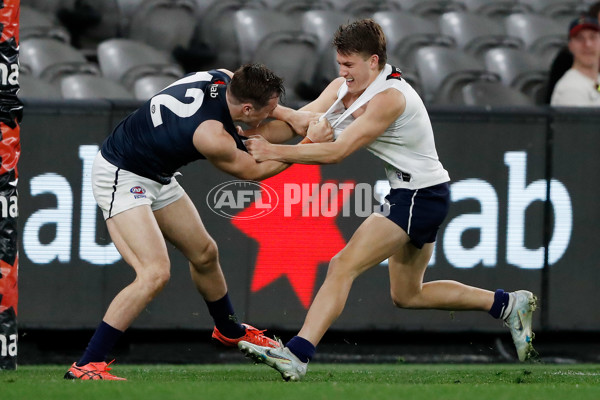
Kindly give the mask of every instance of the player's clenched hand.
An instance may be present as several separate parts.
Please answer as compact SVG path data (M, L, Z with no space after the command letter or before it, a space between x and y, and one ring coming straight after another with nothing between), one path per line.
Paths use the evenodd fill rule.
M319 117L322 114L309 111L294 111L287 122L292 128L296 133L302 136L306 136L307 131L310 123L318 121Z
M245 145L249 153L253 156L255 160L259 162L264 161L271 159L270 156L269 147L272 145L260 135L251 136L245 141Z
M319 121L315 121L310 123L307 133L306 137L310 139L310 141L314 143L323 142L331 142L334 138L334 132L329 122L325 117Z

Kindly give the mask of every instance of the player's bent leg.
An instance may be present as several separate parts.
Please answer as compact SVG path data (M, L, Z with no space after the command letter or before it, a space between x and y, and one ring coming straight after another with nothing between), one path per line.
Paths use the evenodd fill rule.
M424 272L429 261L433 244L426 244L421 251L410 244L389 258L389 265L392 300L397 307L415 309L468 310L489 311L494 303L494 292L453 281L442 280L422 283ZM536 308L536 297L530 292L521 290L509 293L509 302L502 318L509 329L520 361L524 361L531 358L537 354L532 344L534 336L532 329L532 318L533 312Z
M185 194L181 198L161 209L154 211L155 216L162 231L167 240L180 250L189 261L191 277L200 294L208 301L216 301L226 294L227 290L226 282L219 263L217 245L213 239L206 230L198 213L190 198Z
M117 329L124 331L157 294L162 290L170 278L170 263L165 241L153 215L148 206L141 206L130 209L107 220L107 226L113 242L126 262L132 266L137 274L134 281L119 293L111 303L104 318L105 322Z
M107 220L108 230L115 245L126 262L134 268L136 275L134 282L127 286L113 299L104 316L103 321L94 335L84 355L80 361L81 365L74 363L65 374L65 379L100 380L126 380L109 373L110 369L100 353L107 351L106 342L111 343L126 330L157 293L160 292L169 279L169 260L165 242L148 205L142 205L120 213ZM94 350L88 354L91 345Z
M390 291L393 304L400 308L415 309L466 310L479 310L486 311L490 309L494 298L494 292L466 285L459 282L448 280L442 280L423 283L424 274L433 251L434 243L426 243L421 250L411 244L406 245L389 259Z
M361 224L345 247L331 260L325 281L319 290L309 310L303 326L298 335L316 345L333 322L338 318L344 307L354 279L368 269L378 264L399 250L406 240L404 232L394 223L379 214L372 214Z
M181 198L154 212L159 225L165 237L179 249L190 262L190 271L192 279L198 291L207 302L214 302L223 298L227 293L226 281L219 263L217 244L205 229L197 210L188 196L184 194ZM242 324L241 333L238 337L227 337L215 326L211 337L223 346L230 347L237 347L238 342L242 340L263 346L277 347L279 343L264 335L265 330L259 330L247 324Z

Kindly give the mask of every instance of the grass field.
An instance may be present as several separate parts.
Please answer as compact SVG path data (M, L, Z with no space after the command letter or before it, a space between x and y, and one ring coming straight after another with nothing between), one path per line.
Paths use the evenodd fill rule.
M445 365L439 364L313 364L303 382L290 383L282 381L280 375L266 366L248 364L217 365L117 365L113 373L128 378L127 382L94 381L69 381L62 379L66 366L21 366L15 371L0 371L0 399L64 400L71 399L91 400L138 399L150 400L185 399L299 399L306 400L329 399L417 399L496 400L507 399L516 400L600 399L600 364L547 365L541 364L460 364Z

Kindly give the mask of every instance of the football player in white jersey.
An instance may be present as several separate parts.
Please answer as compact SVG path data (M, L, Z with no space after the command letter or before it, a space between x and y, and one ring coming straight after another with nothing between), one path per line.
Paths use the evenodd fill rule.
M299 380L305 375L308 361L313 357L317 345L327 330L342 312L354 279L370 268L388 259L392 302L398 307L415 309L470 310L488 311L494 318L503 319L510 328L520 361L532 356L531 314L535 307L535 297L528 291L506 292L500 289L495 292L470 286L451 280L423 282L424 273L432 254L437 231L447 214L449 203L449 177L438 159L428 114L419 96L402 78L399 70L386 63L386 41L380 26L371 19L363 19L340 27L334 37L340 77L332 81L316 100L306 106L304 110L325 113L324 118L309 127L308 134L334 129L336 141L300 146L271 144L260 137L252 137L246 143L248 149L257 161L275 160L289 163L322 164L338 163L363 146L385 162L387 175L392 189L388 196L386 212L372 214L359 227L346 245L330 262L326 278L314 299L299 334L279 348L270 348L242 341L237 345L246 355L279 371L285 380Z

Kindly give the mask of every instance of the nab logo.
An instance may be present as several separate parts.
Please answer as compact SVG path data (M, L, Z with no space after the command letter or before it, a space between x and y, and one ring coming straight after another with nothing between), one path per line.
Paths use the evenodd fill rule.
M141 198L145 198L146 197L145 194L146 190L143 187L139 186L135 186L130 189L130 191L134 196L135 199Z
M256 219L269 214L274 211L279 201L278 193L272 188L265 184L252 181L243 181L237 180L222 183L211 189L207 195L206 202L209 208L215 213L220 216L230 219L236 218L245 220ZM236 215L246 207L253 203L255 212L241 217Z
M218 94L218 85L216 84L212 84L211 86L210 84L209 94L210 92L210 97L214 99L215 98L217 98Z

